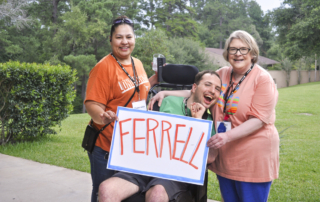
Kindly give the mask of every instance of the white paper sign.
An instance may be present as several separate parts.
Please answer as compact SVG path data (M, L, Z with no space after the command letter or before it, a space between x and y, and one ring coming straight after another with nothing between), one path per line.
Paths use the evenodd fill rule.
M132 108L118 107L117 114L120 120L115 123L107 168L110 169L138 174L173 180L195 184L203 185L205 174L208 151L206 144L211 135L212 125L212 121L197 119L190 117L176 115L158 112L137 110Z

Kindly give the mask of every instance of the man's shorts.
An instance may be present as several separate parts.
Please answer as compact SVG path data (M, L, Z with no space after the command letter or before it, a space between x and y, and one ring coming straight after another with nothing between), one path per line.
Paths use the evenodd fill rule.
M129 173L121 172L119 172L115 174L114 173L113 177L118 177L128 181L138 186L139 187L139 191L141 194L145 194L150 188L156 185L162 185L165 189L169 198L169 201L175 201L181 191L182 192L187 191L189 185L186 183L157 178L140 175Z

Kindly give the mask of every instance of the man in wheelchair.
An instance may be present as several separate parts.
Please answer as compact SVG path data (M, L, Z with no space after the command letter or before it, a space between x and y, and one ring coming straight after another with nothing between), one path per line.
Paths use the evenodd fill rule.
M175 181L145 176L123 172L119 172L99 185L99 202L119 202L124 200L133 195L144 195L146 201L160 202L176 201L180 193L188 190L189 184ZM207 109L216 103L220 95L221 87L221 81L219 75L215 72L211 70L207 70L200 72L196 75L194 84L192 86L190 97L186 98L173 96L166 97L162 102L160 109L161 112L187 116L191 116L197 118L212 120L212 116L207 113ZM213 162L216 156L216 150L211 150L210 148L207 163ZM215 135L215 130L213 126L211 135Z

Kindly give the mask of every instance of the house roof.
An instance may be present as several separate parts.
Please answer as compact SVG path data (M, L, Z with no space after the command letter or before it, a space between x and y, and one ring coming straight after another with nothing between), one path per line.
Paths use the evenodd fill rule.
M281 63L279 62L274 60L261 56L259 56L258 63L261 64L273 65L274 64Z
M224 49L210 48L205 48L205 50L213 53L218 54L222 56L223 54Z
M279 63L279 62L262 56L259 56L258 63L260 65L271 65ZM223 51L224 51L223 49L211 48L205 48L206 51L209 52L213 53L217 55L221 55L219 56L223 57Z

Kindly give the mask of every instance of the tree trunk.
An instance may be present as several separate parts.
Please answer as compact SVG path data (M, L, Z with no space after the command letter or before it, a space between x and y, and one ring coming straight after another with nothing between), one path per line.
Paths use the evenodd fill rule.
M1 125L1 138L0 145L4 144L5 140L4 142L4 124L1 118L0 117Z
M172 18L168 17L171 15L173 14L172 11L172 7L171 3L169 3L168 8L168 12L169 16L168 15L167 21L168 21ZM171 29L172 28L168 25L166 25L166 30L169 32Z
M52 14L52 21L55 25L57 22L57 18L58 18L57 14L58 12L58 7L57 9L58 5L58 4L60 0L52 0L53 7Z
M287 71L286 74L286 81L287 87L289 87L290 77L291 71Z
M299 62L299 66L297 70L298 70L298 84L302 83L301 82L301 71L302 67L300 66L302 66L302 62L300 58Z
M86 111L85 104L83 102L82 106L83 105L82 109L82 113L85 113Z
M222 37L223 39L222 35L223 37L222 30L222 20L223 20L220 12L220 35L221 33L220 37L220 41L219 48L222 49L222 46L223 40Z
M53 7L52 14L52 20L53 24L56 24L57 23L58 15L58 4L60 0L52 0ZM57 30L58 29L54 29L54 35L56 34Z

